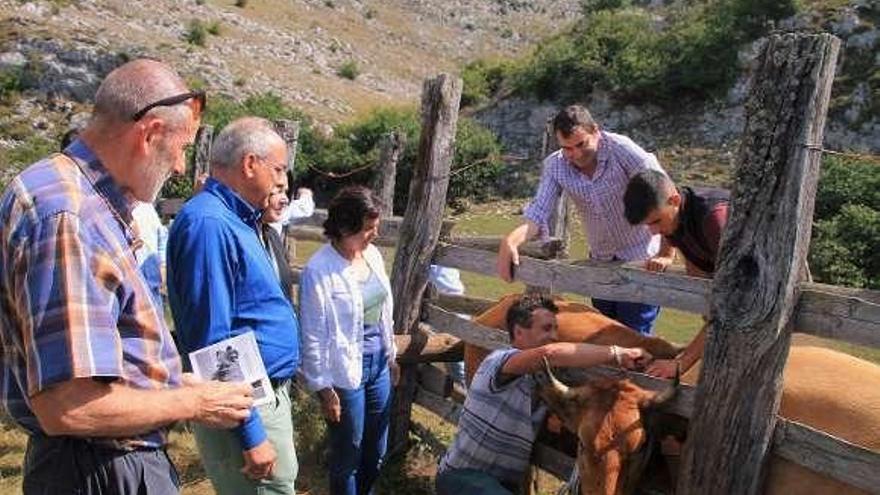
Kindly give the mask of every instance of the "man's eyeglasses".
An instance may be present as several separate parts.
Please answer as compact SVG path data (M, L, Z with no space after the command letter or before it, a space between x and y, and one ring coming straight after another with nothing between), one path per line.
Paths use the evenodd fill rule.
M159 107L166 107L178 105L189 100L194 116L199 117L206 106L206 93L203 91L193 91L162 99L146 106L132 115L132 120L136 122L143 118L150 110Z

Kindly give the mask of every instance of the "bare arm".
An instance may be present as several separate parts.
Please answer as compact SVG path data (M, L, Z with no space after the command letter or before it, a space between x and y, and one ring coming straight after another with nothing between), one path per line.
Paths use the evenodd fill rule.
M235 426L248 417L253 401L250 395L250 387L246 384L211 382L200 383L176 389L156 390L135 389L118 383L104 383L88 378L80 378L65 382L49 388L32 397L31 406L43 429L48 435L62 435L104 437L128 437L148 432L177 421L192 420L216 427L227 428Z
M617 364L617 360L613 346L596 345L583 343L556 342L516 353L505 362L502 373L513 375L520 375L535 372L543 368L542 361L545 356L552 366L563 367L588 367L605 364ZM620 358L620 365L630 368L644 364L652 358L647 352L639 348L616 348Z
M647 260L644 267L648 270L659 272L665 271L672 263L674 259L675 248L668 241L665 236L661 236L661 244L657 255Z
M500 244L497 259L497 270L499 277L508 282L514 281L514 275L511 271L511 264L518 266L519 260L518 247L530 239L534 238L539 232L539 227L533 222L528 220L516 228L503 238Z

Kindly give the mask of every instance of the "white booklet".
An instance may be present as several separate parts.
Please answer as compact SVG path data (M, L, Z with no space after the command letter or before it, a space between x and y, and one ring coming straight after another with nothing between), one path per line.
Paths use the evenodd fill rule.
M189 357L194 372L201 380L208 381L212 380L224 382L245 382L251 385L255 401L253 405L258 406L270 403L275 399L273 390L258 348L254 333L250 331L189 353Z

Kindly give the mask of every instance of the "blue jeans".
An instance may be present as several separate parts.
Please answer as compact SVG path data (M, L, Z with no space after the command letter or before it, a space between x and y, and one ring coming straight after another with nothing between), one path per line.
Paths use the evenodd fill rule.
M368 495L372 493L372 486L378 475L386 454L391 405L391 389L390 374L386 357L383 351L363 356L363 375L360 386L355 390L335 388L341 407L341 418L339 423L328 424L330 444L329 467L330 495Z
M644 335L652 335L654 323L660 312L660 307L645 304L628 302L614 301L592 298L592 303L593 307L605 315L635 330Z

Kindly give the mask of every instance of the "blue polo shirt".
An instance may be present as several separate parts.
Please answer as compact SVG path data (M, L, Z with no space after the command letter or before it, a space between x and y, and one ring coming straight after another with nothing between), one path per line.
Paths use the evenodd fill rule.
M208 179L204 189L185 204L175 219L170 231L167 249L168 293L180 349L183 355L211 344L253 330L269 377L273 379L285 379L294 377L299 361L299 325L292 305L281 290L276 273L258 236L258 221L261 211L253 207L227 186L213 179ZM250 417L238 430L244 450L254 447L267 438L255 408Z

